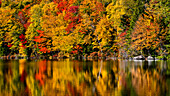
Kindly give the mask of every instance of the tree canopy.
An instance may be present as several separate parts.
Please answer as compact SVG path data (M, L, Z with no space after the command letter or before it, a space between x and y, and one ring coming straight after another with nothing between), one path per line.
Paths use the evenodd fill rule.
M121 54L126 54L126 56L132 56L142 54L146 55L163 56L168 56L170 49L169 43L170 39L169 23L170 19L169 10L169 2L166 0L0 0L0 44L1 56L12 54L19 54L32 55L32 56L36 54L53 55L59 52L70 53L74 53L76 46L81 46L83 51L78 50L77 54L82 54L82 52L88 52L83 54L88 54L92 52L98 52L99 50L103 50L103 52L111 52L118 55L116 56L124 56Z

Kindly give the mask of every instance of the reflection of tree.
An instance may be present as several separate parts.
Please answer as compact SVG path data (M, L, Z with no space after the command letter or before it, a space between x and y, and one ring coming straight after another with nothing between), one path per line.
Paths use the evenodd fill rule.
M68 60L60 60L58 61L52 61L52 64L53 65L49 65L51 64L51 62L47 63L47 74L51 73L49 72L53 72L52 74L52 78L46 78L46 82L44 86L43 87L44 93L50 95L50 94L55 95L69 95L88 96L93 94L98 95L104 95L114 93L114 87L115 81L114 72L117 72L115 67L117 67L114 65L113 67L113 62L109 65L110 62L104 62L103 69L102 67L101 75L99 79L99 81L97 81L97 77L100 67L99 69L100 65L99 62L95 61L91 62L87 61L87 62L76 61L76 60L72 62ZM96 92L92 94L92 90L94 83L96 87ZM53 69L49 69L52 67L49 66L54 66L52 68Z
M19 96L25 94L26 96L26 92L25 88L27 87L25 87L23 82L20 81L22 81L21 77L22 77L20 73L19 75L19 68L20 70L19 66L18 61L5 61L5 63L2 63L1 67L0 72L2 72L0 80L1 84L0 85L0 96Z
M155 61L149 62L148 61L142 62L132 62L121 60L120 63L119 80L118 85L119 91L118 89L118 93L120 96L120 90L122 96L126 95L135 96L137 95L142 96L149 96L147 95L156 96L165 96L169 94L170 93L167 93L169 89L168 90L168 85L167 81L168 79L165 74L165 69L167 69L166 66L166 62L164 62L162 63L157 61L156 63Z
M104 95L115 94L114 89L117 86L115 78L117 78L115 74L117 74L118 70L117 69L117 64L113 65L116 61L114 62L109 62L111 61L105 62L104 60L103 66L101 72L101 76L99 76L99 80L97 82L97 78L100 68L100 63L97 61L85 61L87 62L80 61L74 60L76 61L63 60L55 61L39 60L35 62L34 61L28 62L25 60L19 60L19 63L18 61L14 62L7 62L7 65L1 65L0 70L0 82L0 88L1 90L0 95L5 95L22 96L20 95L29 96L35 96L46 95L50 96L50 95L54 96L59 95L59 96L68 95L88 96L93 94L96 95ZM93 86L94 84L96 87L96 89L95 93L92 92Z
M131 77L129 78L132 78L132 85L134 88L137 94L137 95L142 96L146 95L146 94L150 95L149 94L152 96L159 96L164 94L164 96L166 95L166 94L165 90L166 91L165 87L166 89L165 79L163 78L162 77L160 73L160 67L156 66L154 63L150 66L146 65L143 66L147 66L149 67L144 67L144 69L140 67L135 68L137 69L133 68L131 70ZM161 89L164 88L163 90Z
M34 61L28 62L26 60L12 61L5 62L6 64L0 62L0 96L23 96L21 95L28 96L41 96L39 95L48 96L55 96L57 95L62 96L69 95L88 96L95 95L93 96L99 95L104 96L117 95L115 96L124 95L154 95L168 95L169 86L168 85L169 81L166 77L167 74L164 72L167 66L163 65L159 62L157 63L151 62L151 65L148 65L147 62L142 62L143 64L139 66L139 62L137 63L126 61L117 60L111 61L103 61L101 73L98 80L97 79L100 69L100 60L96 61L79 61L75 60L70 62L68 58L65 60L52 61L44 60L39 60L35 62ZM95 86L95 90L93 93L93 86Z
M117 84L117 80L116 79L118 75L117 76L118 72L117 65L118 67L118 65L115 60L114 62L110 61L109 62L105 61L107 62L103 62L101 73L101 76L99 76L99 80L94 82L94 83L96 87L96 89L98 93L97 95L102 95L102 96L106 95L115 94L115 92L113 91L115 88ZM97 76L100 69L100 65L99 61L101 60L97 61L99 62L93 61L93 72L92 70L94 78L98 79L97 78Z

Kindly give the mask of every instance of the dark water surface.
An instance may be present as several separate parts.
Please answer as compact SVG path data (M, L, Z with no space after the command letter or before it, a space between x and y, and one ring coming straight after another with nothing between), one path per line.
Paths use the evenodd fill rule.
M110 60L105 61L98 60L88 61L68 60L70 59L61 60L57 60L53 61L47 60L28 61L23 59L24 60L14 60L8 61L0 60L0 96L170 96L170 61L138 61L116 60Z

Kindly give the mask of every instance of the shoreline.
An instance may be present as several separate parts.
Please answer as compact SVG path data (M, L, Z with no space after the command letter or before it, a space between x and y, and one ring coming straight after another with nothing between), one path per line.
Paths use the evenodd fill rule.
M76 56L67 57L65 56L60 57L54 56L40 56L42 55L35 57L37 56L30 56L32 57L24 56L16 56L10 55L12 56L2 56L1 55L0 60L16 60L23 59L32 60L41 59L54 60L65 59L80 60L96 60L100 59L107 60L115 60L120 59L132 61L130 60L138 61L142 61L140 60L145 61L154 61L163 60L167 61L165 60L170 60L170 59L166 59L162 58L161 59L155 58L154 59L140 58L134 59L134 57L126 58L120 57L106 56L101 57L97 56L85 56L87 57L83 56L74 57Z

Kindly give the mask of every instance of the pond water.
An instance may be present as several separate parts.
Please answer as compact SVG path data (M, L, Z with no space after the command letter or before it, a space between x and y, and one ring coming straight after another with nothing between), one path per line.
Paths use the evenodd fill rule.
M170 61L138 61L116 60L102 60L82 61L65 59L63 60L36 60L28 61L23 59L21 60L12 60L8 61L0 60L0 96L59 96L170 96Z

